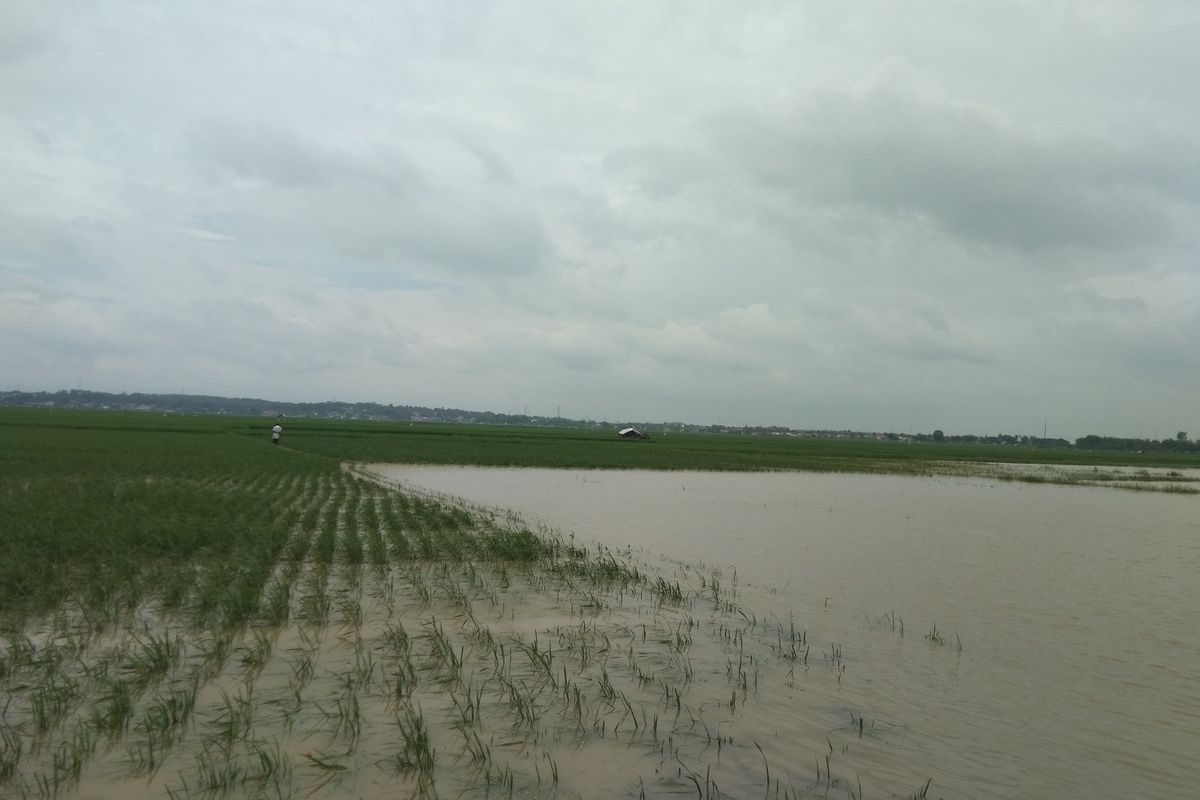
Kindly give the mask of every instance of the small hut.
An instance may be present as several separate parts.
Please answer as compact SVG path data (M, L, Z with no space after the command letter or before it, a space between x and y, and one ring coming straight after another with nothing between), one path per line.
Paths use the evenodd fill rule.
M617 432L619 436L624 439L648 439L650 438L648 434L644 433L633 427L627 427Z

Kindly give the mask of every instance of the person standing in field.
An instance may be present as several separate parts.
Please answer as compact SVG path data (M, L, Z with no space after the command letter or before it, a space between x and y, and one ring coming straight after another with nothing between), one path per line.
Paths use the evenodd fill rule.
M282 432L282 428L280 424L275 424L272 429L271 441L273 445L278 445L281 437Z

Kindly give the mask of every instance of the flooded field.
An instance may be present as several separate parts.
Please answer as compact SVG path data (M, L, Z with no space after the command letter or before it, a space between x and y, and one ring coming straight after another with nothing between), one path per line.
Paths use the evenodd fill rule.
M224 558L200 551L186 558L154 559L138 553L138 571L108 578L106 561L90 558L69 571L61 600L44 611L7 608L0 640L0 796L19 798L479 798L774 797L937 797L921 737L885 705L841 695L849 669L840 640L813 634L798 620L763 614L744 604L737 571L717 564L680 564L534 532L509 515L471 511L338 468L305 473L204 479L149 476L104 479L114 499L144 489L155 499L173 485L244 505L262 516L264 527L234 517L237 549ZM156 530L186 532L178 518L140 502ZM903 643L903 624L880 638Z
M1200 614L1200 512L1193 496L953 477L932 478L798 473L753 474L374 466L373 470L401 483L459 497L479 506L511 509L527 520L591 545L629 549L647 565L702 593L716 576L736 593L736 619L754 620L739 636L769 657L756 663L744 697L696 701L692 707L722 713L720 732L691 758L762 772L766 767L796 791L844 797L920 794L928 777L930 797L1191 797L1200 789ZM696 674L735 671L721 622L692 609L701 631L688 651ZM759 774L724 796L750 796L772 785ZM804 632L799 652L793 650L792 631ZM732 747L720 747L728 729Z

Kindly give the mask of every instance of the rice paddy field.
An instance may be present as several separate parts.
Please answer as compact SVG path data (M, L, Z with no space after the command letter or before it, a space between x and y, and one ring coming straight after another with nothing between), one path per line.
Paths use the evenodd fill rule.
M803 620L766 619L741 603L736 574L707 565L646 565L630 552L583 546L547 531L531 531L518 520L390 486L357 472L353 463L372 461L619 467L923 470L949 458L944 450L909 450L678 437L647 443L613 442L611 434L288 421L281 447L269 444L270 420L0 409L0 796L18 798L413 797L938 797L926 765L909 758L877 721L835 704L805 705L805 692L827 697L846 672L838 642L811 640ZM808 714L828 721L823 746L799 752L771 723L773 714Z

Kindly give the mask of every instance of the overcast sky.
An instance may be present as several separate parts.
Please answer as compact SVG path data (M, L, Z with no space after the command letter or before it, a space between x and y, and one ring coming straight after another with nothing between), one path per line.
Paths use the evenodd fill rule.
M0 0L0 389L180 392L303 401L358 400L587 418L927 432L1079 435L1200 436L1200 4L1193 0L972 2L562 2L180 2Z

